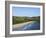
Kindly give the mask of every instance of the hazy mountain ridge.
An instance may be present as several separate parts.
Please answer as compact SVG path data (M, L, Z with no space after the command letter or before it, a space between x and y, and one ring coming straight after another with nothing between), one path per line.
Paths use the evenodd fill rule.
M12 16L12 18L13 24L18 23L26 22L31 21L39 21L40 23L40 16L34 17L24 17L16 16Z

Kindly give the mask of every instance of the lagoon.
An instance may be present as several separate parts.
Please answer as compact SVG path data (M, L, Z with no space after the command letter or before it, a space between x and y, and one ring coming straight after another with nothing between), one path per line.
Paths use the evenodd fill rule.
M12 29L14 30L12 31L22 31L33 30L40 30L40 23L35 21L32 21L32 22L25 25L21 26L17 28L16 27Z

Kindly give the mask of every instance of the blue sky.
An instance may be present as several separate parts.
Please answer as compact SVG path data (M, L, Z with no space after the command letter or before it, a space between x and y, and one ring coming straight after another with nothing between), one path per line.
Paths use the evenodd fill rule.
M36 8L28 7L12 7L12 16L26 16L31 17L36 16L40 16L40 8Z

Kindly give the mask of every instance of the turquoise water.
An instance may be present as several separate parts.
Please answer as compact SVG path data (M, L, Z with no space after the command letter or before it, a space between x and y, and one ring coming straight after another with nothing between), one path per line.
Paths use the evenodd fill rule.
M34 21L34 22L31 23L22 27L23 30L40 30L40 23Z
M12 30L15 31L19 31L30 30L40 30L40 23L35 21L32 21L32 22L28 24L16 29L16 28Z

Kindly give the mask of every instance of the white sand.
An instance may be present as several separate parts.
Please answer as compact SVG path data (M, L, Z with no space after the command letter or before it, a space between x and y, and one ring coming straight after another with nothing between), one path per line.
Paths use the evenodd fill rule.
M33 21L28 21L30 22L26 22L17 24L13 25L13 28L17 28L23 26L32 22Z

